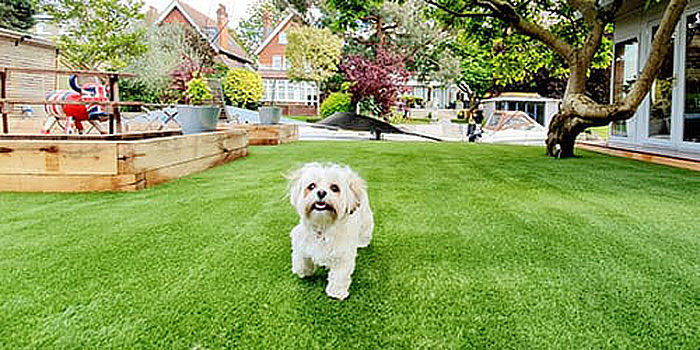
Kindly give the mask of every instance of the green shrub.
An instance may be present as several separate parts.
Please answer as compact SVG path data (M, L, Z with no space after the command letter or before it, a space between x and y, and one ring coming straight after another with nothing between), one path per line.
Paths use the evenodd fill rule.
M401 95L403 96L399 96L398 100L404 102L408 108L415 108L421 106L424 102L422 97L415 96L411 95Z
M348 112L352 111L351 96L350 94L346 93L335 92L330 94L323 102L320 107L320 115L325 118L337 112Z
M211 102L213 99L213 95L211 89L207 83L203 78L198 77L190 80L187 84L187 89L186 94L188 98L189 103L193 105L200 105L206 102Z
M263 98L263 83L262 79L258 73L242 68L233 68L228 71L224 80L223 83L224 92L233 105L244 108L257 104Z

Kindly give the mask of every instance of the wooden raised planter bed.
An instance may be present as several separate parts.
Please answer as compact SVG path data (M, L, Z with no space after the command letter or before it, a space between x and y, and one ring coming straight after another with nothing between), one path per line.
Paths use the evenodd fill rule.
M43 192L134 191L230 162L248 154L248 135L241 130L224 130L211 133L182 135L178 132L149 132L115 135L74 136L56 135L0 135L0 191Z
M240 124L233 127L236 130L243 130L249 133L249 145L278 145L299 140L299 129L297 125L289 124L264 125L254 124Z

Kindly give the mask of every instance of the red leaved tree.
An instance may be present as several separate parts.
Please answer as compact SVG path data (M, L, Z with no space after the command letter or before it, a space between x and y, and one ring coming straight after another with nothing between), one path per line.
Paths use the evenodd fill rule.
M342 61L340 67L347 79L352 85L349 90L352 95L352 102L355 106L359 102L372 101L376 107L377 115L384 116L389 114L399 95L405 91L406 84L411 75L405 68L403 56L391 52L383 48L378 48L374 60L358 55L348 55Z

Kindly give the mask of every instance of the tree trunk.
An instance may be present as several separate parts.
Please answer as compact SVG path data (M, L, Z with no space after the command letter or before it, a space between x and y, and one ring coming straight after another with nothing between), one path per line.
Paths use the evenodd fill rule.
M584 95L578 94L572 94L563 96L560 111L554 115L548 129L548 135L546 143L548 156L560 158L574 157L574 148L577 136L589 127L602 126L609 125L612 121L629 119L634 113L627 109L618 109L611 105L600 105ZM598 117L598 113L604 115L604 118ZM603 112L598 110L603 108Z
M577 136L585 129L585 127L578 116L561 111L554 115L550 123L546 145L546 151L548 156L560 158L574 157L574 147Z

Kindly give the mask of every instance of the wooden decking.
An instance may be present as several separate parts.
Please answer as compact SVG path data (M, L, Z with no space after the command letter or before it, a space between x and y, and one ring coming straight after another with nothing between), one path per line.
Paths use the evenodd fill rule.
M612 146L602 142L597 142L581 141L576 144L578 148L606 154L642 161L692 170L696 171L700 171L700 155L679 152L641 149L630 147Z

